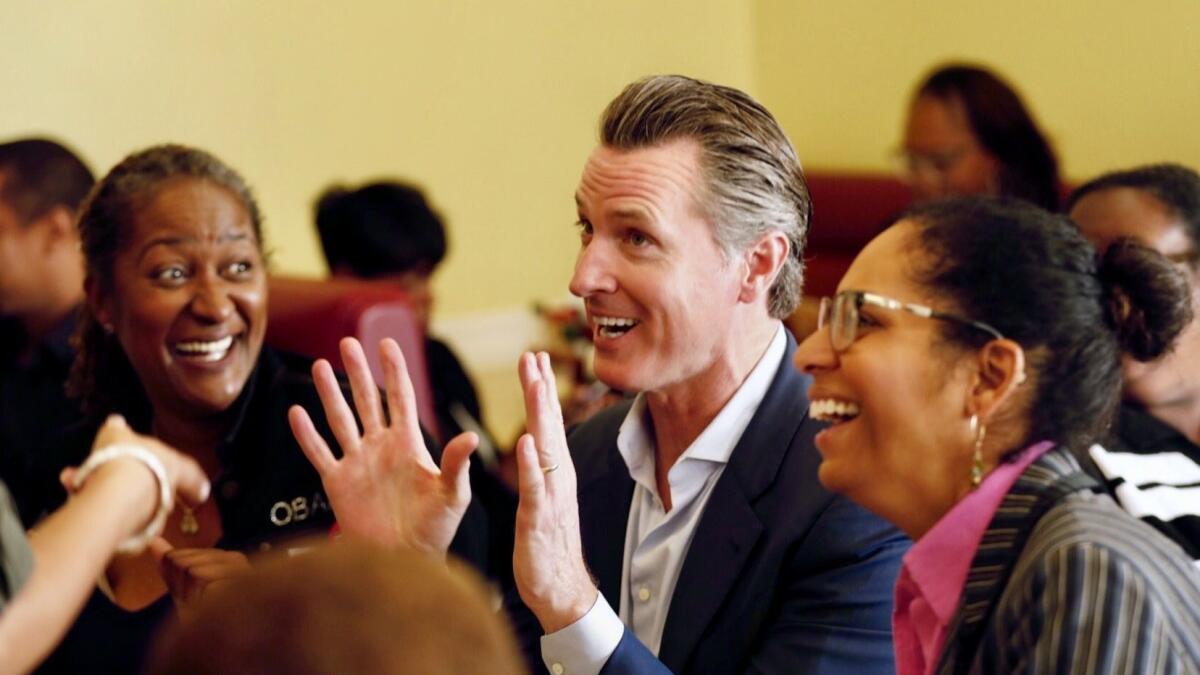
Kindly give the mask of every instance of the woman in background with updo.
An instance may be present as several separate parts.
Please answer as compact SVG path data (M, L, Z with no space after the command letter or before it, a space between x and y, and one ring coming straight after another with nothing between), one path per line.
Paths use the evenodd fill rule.
M871 242L851 265L835 297L822 301L820 328L797 349L796 364L812 377L810 413L833 423L816 437L822 483L896 524L914 540L897 581L893 629L898 673L1057 673L1196 672L1200 667L1200 573L1178 546L1120 509L1074 458L1106 430L1119 401L1121 352L1146 361L1164 352L1191 316L1187 284L1160 254L1126 240L1111 247L1101 260L1070 221L1016 200L957 199L917 208Z

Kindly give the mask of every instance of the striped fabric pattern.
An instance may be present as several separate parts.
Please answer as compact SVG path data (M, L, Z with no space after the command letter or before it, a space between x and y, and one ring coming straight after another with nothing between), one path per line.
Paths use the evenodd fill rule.
M1105 442L1106 447L1095 445L1089 449L1090 458L1107 481L1108 486L1120 505L1133 516L1143 520L1180 544L1200 568L1200 450L1180 433L1144 413L1126 408L1122 410L1120 435Z
M942 673L1200 673L1200 573L1181 549L1152 528L1125 513L1108 495L1072 490L1082 469L1067 450L1057 447L1028 468L998 509L971 566L959 612L951 628L938 670ZM1047 492L1057 500L1032 528L1022 549L1015 544L1035 505ZM958 651L974 632L981 636L973 654ZM1002 590L999 585L1011 567L1012 572Z

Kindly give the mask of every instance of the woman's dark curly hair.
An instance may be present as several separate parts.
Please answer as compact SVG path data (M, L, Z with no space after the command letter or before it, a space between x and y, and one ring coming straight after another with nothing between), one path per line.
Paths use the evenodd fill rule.
M957 198L918 207L902 216L918 226L917 243L921 250L915 269L915 280L948 299L966 316L988 323L1024 349L1034 388L1026 442L1051 439L1079 451L1107 430L1120 399L1120 357L1123 352L1144 362L1163 354L1191 319L1190 291L1186 278L1162 255L1129 239L1121 239L1100 256L1069 219L1013 198ZM954 323L943 324L947 342L975 349L991 339L980 331Z
M250 217L257 242L262 246L262 216L252 193L242 177L216 157L200 149L174 144L167 144L148 148L130 155L115 166L95 185L82 205L78 224L89 282L104 296L114 292L114 262L118 254L129 242L135 215L153 199L164 185L176 179L191 178L208 181L225 188L237 196ZM85 304L80 314L73 340L76 356L67 385L70 394L81 398L85 411L91 414L104 414L115 410L116 402L145 399L142 387L116 338L97 321L93 308Z

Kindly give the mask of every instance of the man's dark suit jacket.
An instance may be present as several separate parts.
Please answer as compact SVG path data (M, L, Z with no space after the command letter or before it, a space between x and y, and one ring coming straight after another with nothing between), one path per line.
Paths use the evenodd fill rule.
M786 354L763 400L731 456L710 497L686 555L669 608L658 659L627 629L603 673L866 673L894 673L891 633L892 589L909 540L890 525L822 487L816 478L820 459L812 440L823 425L808 418L808 379L791 366L796 344L789 334ZM626 529L635 484L616 445L618 431L632 403L627 402L602 411L571 434L569 442L578 473L581 529L585 558L606 600L618 611ZM528 610L519 606L512 611L526 656L538 672L544 669L540 656L541 628Z

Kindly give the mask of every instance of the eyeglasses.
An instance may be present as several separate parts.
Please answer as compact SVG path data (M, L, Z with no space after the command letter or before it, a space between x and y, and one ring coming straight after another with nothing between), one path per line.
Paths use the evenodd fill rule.
M939 178L944 176L956 167L966 156L969 152L970 148L959 148L940 152L919 152L904 150L897 151L895 158L897 168L902 176L913 177L925 175L931 175Z
M995 339L1003 339L1003 335L996 329L985 323L938 311L927 306L904 302L869 292L853 290L840 291L834 298L825 297L821 299L818 316L818 330L826 326L830 326L830 341L834 350L840 353L849 348L856 340L861 319L859 310L864 304L876 306L888 309L905 311L918 316L955 322L980 330Z

